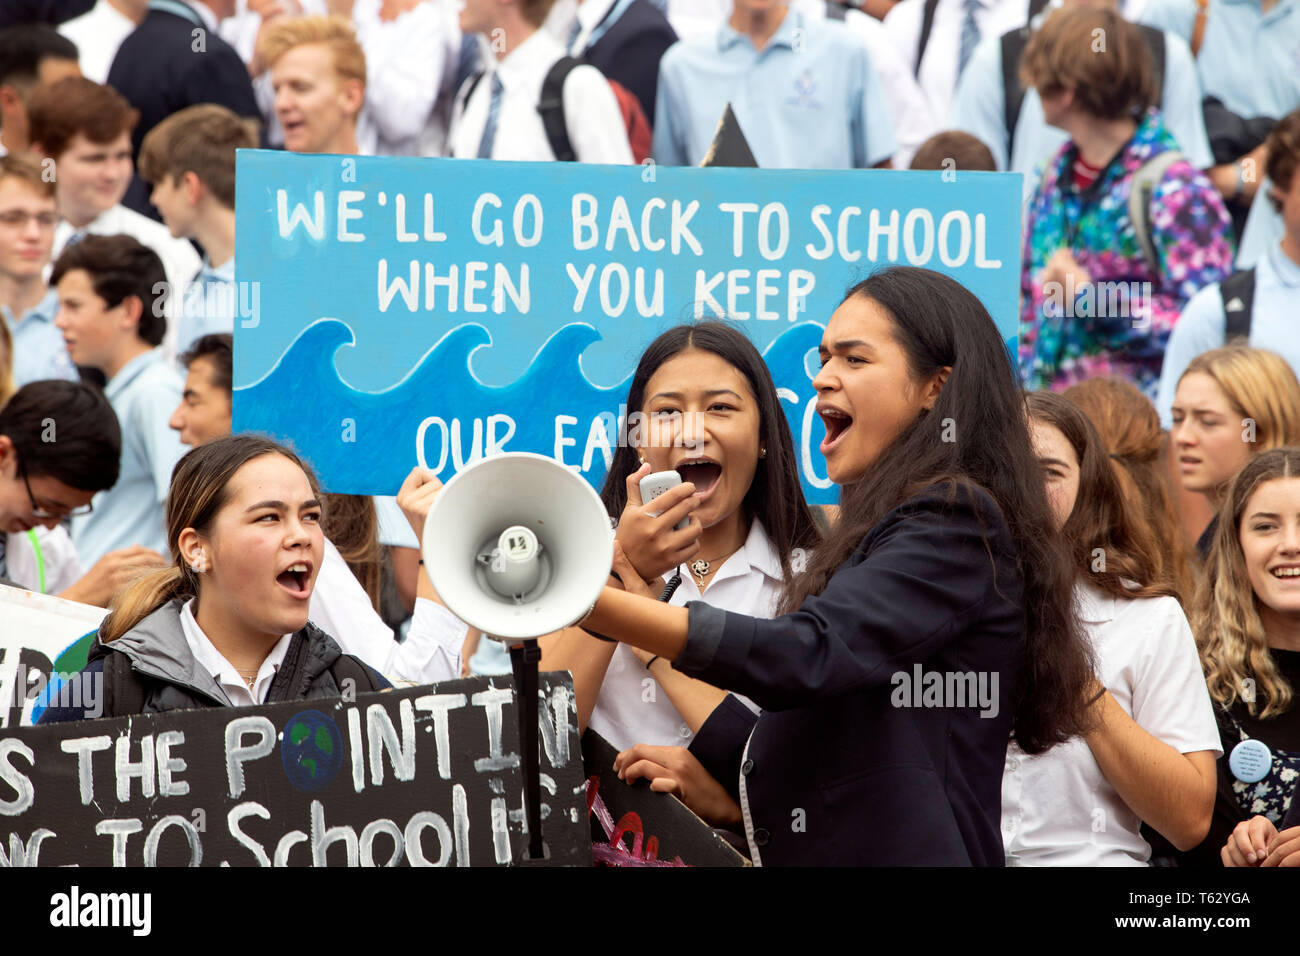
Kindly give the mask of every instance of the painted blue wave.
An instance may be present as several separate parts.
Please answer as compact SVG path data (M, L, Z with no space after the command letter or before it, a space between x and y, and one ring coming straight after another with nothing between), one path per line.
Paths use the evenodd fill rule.
M598 489L607 473L600 433L611 443L616 435L614 424L632 377L604 389L589 382L579 363L584 350L602 337L590 324L574 323L560 328L545 342L521 378L503 387L484 386L472 372L473 352L493 344L487 329L470 323L453 329L418 360L407 376L382 392L357 391L340 378L335 360L339 349L356 344L352 329L340 320L324 318L306 328L263 379L234 391L234 430L268 434L293 446L311 462L326 490L341 493L393 494L418 460L416 446L422 423L424 462L445 480L484 454L493 436L502 451L527 451L562 457ZM782 402L799 451L807 403L814 396L806 358L818 343L823 329L812 322L787 328L767 349L765 357L786 400ZM814 416L808 436L813 476L824 475L824 463L816 450L822 436L821 421ZM830 492L815 487L805 474L805 491L813 502L833 500ZM557 450L557 430L564 445Z

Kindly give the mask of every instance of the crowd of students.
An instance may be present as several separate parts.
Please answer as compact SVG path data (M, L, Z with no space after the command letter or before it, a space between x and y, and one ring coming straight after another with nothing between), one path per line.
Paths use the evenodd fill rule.
M669 329L642 353L625 404L652 427L617 448L601 496L617 529L610 585L585 620L543 640L543 667L573 673L580 720L616 745L620 775L676 794L759 863L1300 865L1300 729L1291 684L1300 672L1300 398L1289 322L1300 287L1300 0L789 0L11 0L0 19L0 579L109 609L87 666L112 689L106 715L330 696L350 677L363 689L509 670L503 646L472 633L441 604L419 562L418 539L439 481L417 468L394 499L321 494L308 462L268 439L231 434L232 334L241 304L235 265L235 150L259 145L307 153L694 165L706 157L728 106L759 167L1014 170L1025 177L1018 378L992 319L971 292L933 271L889 267L853 287L827 323L815 385L838 507L808 508L776 388L757 349L726 317ZM647 507L638 480L671 468L685 481ZM929 674L970 694L932 703L919 686ZM85 713L56 699L42 721L79 720Z

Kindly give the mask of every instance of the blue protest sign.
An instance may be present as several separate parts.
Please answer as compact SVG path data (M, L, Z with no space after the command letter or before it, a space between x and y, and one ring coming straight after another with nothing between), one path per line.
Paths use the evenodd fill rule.
M811 383L821 331L850 284L891 263L923 266L950 274L982 299L1014 352L1018 297L1020 185L1016 175L987 173L658 168L312 155L240 150L237 174L237 274L241 296L235 330L234 426L288 440L313 463L328 491L392 495L412 466L422 463L446 479L482 454L527 450L556 457L599 487L609 463L631 372L651 338L679 322L716 315L738 323L768 360L792 429L806 493L812 503L835 499L818 447L823 436Z

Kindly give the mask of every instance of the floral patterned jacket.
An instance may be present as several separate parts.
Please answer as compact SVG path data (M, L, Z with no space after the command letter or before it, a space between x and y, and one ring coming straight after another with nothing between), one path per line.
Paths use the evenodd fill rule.
M1062 389L1090 377L1111 374L1129 379L1154 399L1166 343L1186 301L1201 288L1230 274L1234 256L1230 219L1217 192L1204 175L1183 158L1174 162L1151 192L1149 232L1159 263L1147 262L1128 210L1134 175L1149 160L1177 146L1154 108L1142 116L1135 134L1088 189L1079 192L1072 178L1077 149L1067 142L1049 164L1028 209L1023 246L1019 354L1021 377L1026 387ZM1040 282L1044 268L1058 248L1069 249L1092 283L1077 288L1074 281Z

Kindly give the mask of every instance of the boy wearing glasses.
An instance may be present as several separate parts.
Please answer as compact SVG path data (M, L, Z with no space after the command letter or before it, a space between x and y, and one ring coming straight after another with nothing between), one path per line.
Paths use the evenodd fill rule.
M0 410L0 578L27 588L102 607L107 604L115 588L141 569L157 566L161 557L138 547L105 555L86 575L62 522L70 517L91 513L93 494L114 485L118 477L121 442L120 430L113 409L98 389L81 383L52 380L24 385Z
M106 378L105 392L122 430L121 476L113 487L94 496L94 512L72 519L72 537L84 562L92 564L111 551L138 544L164 554L167 550L164 510L172 469L185 450L167 422L181 397L182 383L176 368L157 349L167 329L163 311L166 285L162 261L152 250L127 235L89 236L65 250L56 262L50 279L60 298L56 320L74 364L99 370Z
M18 387L40 379L75 380L78 376L63 344L62 335L53 325L58 303L57 294L46 285L42 275L50 260L57 218L54 182L43 179L40 167L33 158L17 154L0 156L0 317L8 325L13 342L13 376Z

